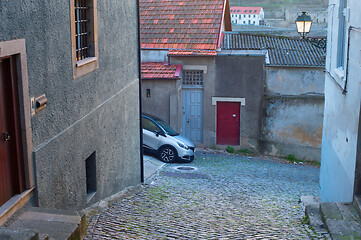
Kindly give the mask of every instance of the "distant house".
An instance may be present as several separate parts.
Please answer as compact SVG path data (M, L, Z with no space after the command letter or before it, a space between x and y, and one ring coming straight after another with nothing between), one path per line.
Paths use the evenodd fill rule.
M80 210L129 186L137 185L141 180L140 159L139 98L137 16L136 1L89 1L69 0L58 2L47 2L46 6L38 1L27 1L13 0L1 2L0 7L0 138L0 225L16 210L27 203L43 208L70 209Z
M361 35L361 20L359 17L360 1L352 0L348 1L344 0L330 0L330 4L332 11L329 11L328 44L327 51L325 86L325 106L322 145L320 184L320 195L323 202L352 202L355 196L360 198L361 192L361 84L360 76L361 72L361 47L360 43Z
M232 24L255 25L264 25L264 11L262 7L235 7L235 6L230 8L231 18Z
M271 155L285 155L292 154L301 159L320 160L321 140L324 100L324 80L325 50L314 46L311 42L293 38L233 33L224 33L221 49L217 56L217 63L222 61L224 66L217 64L217 81L224 86L230 86L228 92L233 88L237 88L238 95L232 97L244 97L246 104L241 109L241 128L240 135L242 148L254 148ZM256 79L252 77L259 71L264 71L263 79ZM256 58L260 58L257 66L249 61ZM256 107L249 105L260 102Z
M215 141L213 134L215 128L208 125L208 116L213 116L215 110L212 106L210 98L214 96L215 68L217 51L220 47L222 34L223 31L231 31L231 24L228 0L219 0L213 1L203 0L195 1L191 0L179 1L147 0L140 0L140 9L142 69L143 73L152 62L158 62L157 71L168 71L171 65L182 66L181 80L157 77L150 80L145 73L142 79L143 87L142 99L144 112L157 113L170 122L171 126L181 132L197 144L201 144ZM163 64L168 61L169 65ZM158 105L161 110L157 110ZM172 85L173 89L168 88Z

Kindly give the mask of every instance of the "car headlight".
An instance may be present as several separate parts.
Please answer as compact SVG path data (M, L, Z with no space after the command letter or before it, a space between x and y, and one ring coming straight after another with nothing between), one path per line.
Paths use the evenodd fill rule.
M180 147L185 149L187 150L190 148L184 144L180 142L177 142L177 143Z

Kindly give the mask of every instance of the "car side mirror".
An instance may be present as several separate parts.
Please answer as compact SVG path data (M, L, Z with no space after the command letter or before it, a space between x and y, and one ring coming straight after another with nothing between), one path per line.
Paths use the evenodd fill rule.
M155 130L153 131L157 138L158 136L159 138L160 132L158 130Z

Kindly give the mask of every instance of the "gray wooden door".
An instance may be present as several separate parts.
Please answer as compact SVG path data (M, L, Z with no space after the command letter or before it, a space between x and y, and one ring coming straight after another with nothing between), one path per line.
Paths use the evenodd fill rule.
M188 138L195 143L203 143L203 89L182 88L182 93L182 134Z

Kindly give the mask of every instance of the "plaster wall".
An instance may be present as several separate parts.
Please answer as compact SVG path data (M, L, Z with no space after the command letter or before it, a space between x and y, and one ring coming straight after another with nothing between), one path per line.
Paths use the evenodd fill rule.
M203 89L203 143L198 146L215 145L215 108L212 104L212 97L215 96L216 69L215 62L215 57L170 57L170 64L179 64L183 65L183 69L188 67L197 70L204 70ZM179 111L178 122L178 129L182 130L182 113L183 112ZM179 100L181 110L181 93Z
M266 71L267 76L265 82L265 114L263 124L262 140L264 153L272 155L285 156L293 154L299 159L313 160L320 161L321 155L322 128L324 105L324 80L325 76L323 68L268 67L267 66Z
M350 37L349 65L348 74L345 79L339 79L336 71L338 29L338 15L339 1L331 0L330 2L329 21L328 49L326 67L327 73L325 83L325 92L326 96L325 103L324 121L321 158L320 185L320 195L323 202L351 202L353 199L356 162L356 157L360 149L357 148L357 142L359 130L359 124L361 92L361 82L360 78L361 74L361 48L360 44L361 38L361 33L356 31L352 31ZM350 12L350 21L346 22L346 26L361 27L361 19L358 11L361 7L361 2L356 0L350 0L346 2ZM347 92L343 94L343 89L346 85ZM347 79L347 84L344 80Z
M324 68L312 68L278 67L266 67L265 91L265 95L294 95L313 94L324 95L324 87L325 77Z
M322 126L323 118L324 100L322 97L316 98L309 97L303 98L271 97L265 97L265 116L263 124L262 140L263 144L263 152L270 155L282 156L286 156L289 154L294 154L299 159L313 160L320 161L320 156L322 136Z
M168 55L168 50L164 51L160 50L146 50L142 49L141 52L141 61L144 62L168 62L168 58L167 53Z
M97 1L99 62L99 68L78 79L73 79L70 21L70 1L25 1L15 0L1 2L0 29L0 41L24 38L26 42L26 48L28 68L29 94L32 98L46 93L48 101L46 108L31 118L33 151L33 163L35 167L37 201L39 206L51 208L67 208L80 209L129 186L140 183L139 130L137 50L137 32L136 3L130 0L118 1ZM97 192L89 203L86 198L85 161L94 151L96 152L97 178Z
M171 125L172 128L178 131L178 87L180 83L180 80L148 79L142 81L142 109L144 113L148 113L157 116L161 118ZM146 97L146 90L150 88L151 97Z
M248 148L259 151L259 140L261 140L261 134L262 118L264 87L263 87L265 75L264 56L231 56L218 55L216 59L216 80L214 97L226 97L245 98L245 106L241 106L240 133L240 148ZM216 117L214 109L213 117L209 116L209 119L212 120L213 134L216 135L215 121ZM217 108L213 105L213 109Z

